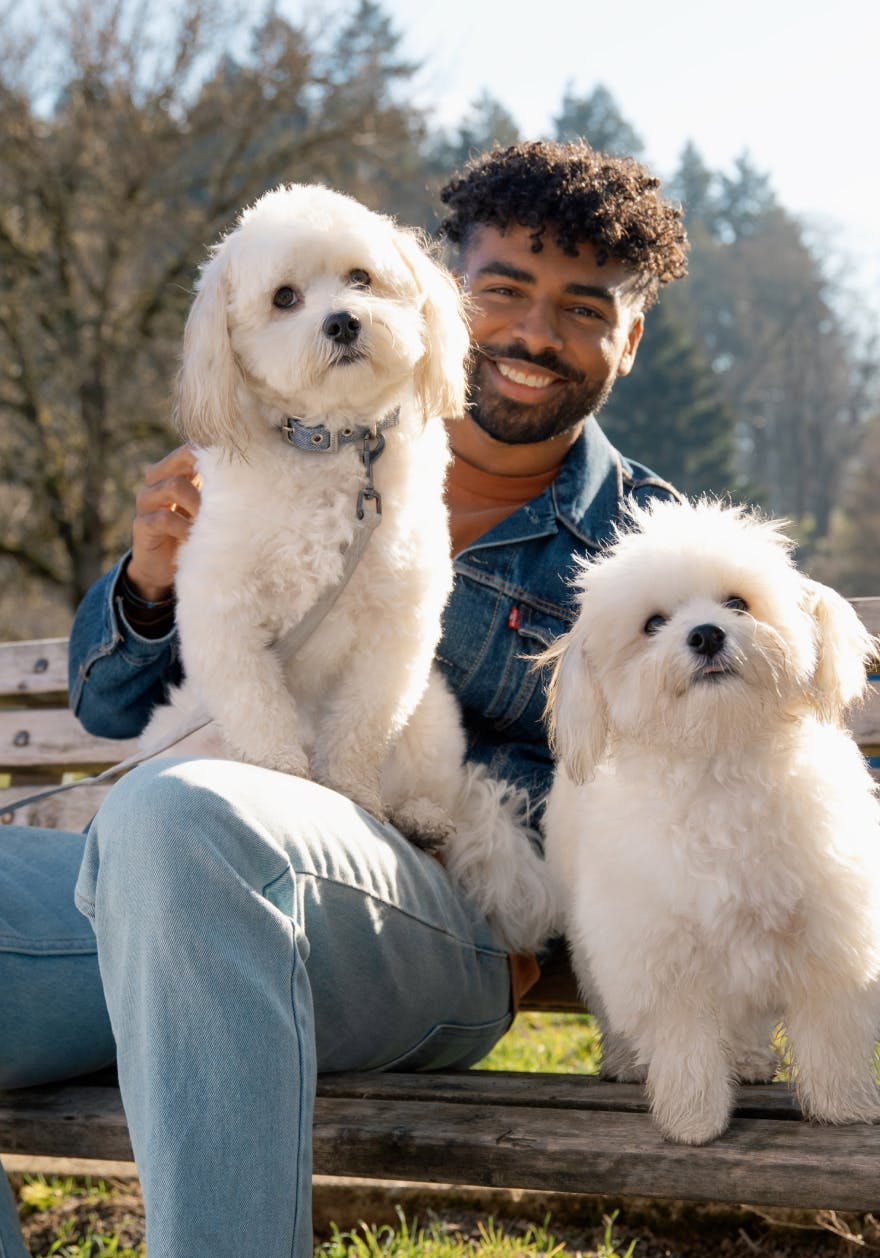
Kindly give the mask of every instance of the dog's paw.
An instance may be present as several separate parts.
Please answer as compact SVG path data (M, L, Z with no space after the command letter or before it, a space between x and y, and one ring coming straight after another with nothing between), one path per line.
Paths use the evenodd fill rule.
M880 1093L873 1083L867 1080L863 1086L846 1089L836 1087L832 1081L827 1088L815 1087L807 1090L798 1078L796 1091L805 1116L819 1123L834 1125L845 1125L863 1123L880 1124Z
M391 815L392 824L413 844L423 850L432 852L441 850L448 841L454 832L454 824L447 812L434 802L424 797L414 797L393 808Z
M664 1137L671 1142L696 1145L705 1144L721 1135L728 1127L733 1104L733 1091L730 1078L723 1072L723 1060L714 1052L700 1060L693 1056L687 1061L678 1054L655 1055L649 1066L647 1086L651 1102L651 1112Z
M730 1107L726 1098L704 1098L703 1103L694 1103L693 1108L682 1106L678 1098L670 1105L653 1103L652 1114L664 1138L673 1143L696 1145L706 1144L720 1136L727 1129L730 1119Z

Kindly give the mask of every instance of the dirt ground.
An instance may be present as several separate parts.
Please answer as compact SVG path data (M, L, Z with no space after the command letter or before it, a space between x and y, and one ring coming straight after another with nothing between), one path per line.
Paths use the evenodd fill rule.
M424 1226L432 1221L460 1237L478 1239L478 1225L490 1216L512 1236L550 1216L548 1228L569 1253L594 1253L604 1238L606 1216L619 1209L613 1232L616 1253L623 1254L635 1239L634 1258L818 1258L880 1254L880 1219L864 1216L693 1206L680 1203L634 1202L521 1193L468 1194L454 1189L440 1195L407 1186L336 1180L323 1183L316 1192L316 1241L328 1236L330 1217L344 1230L355 1228L362 1219L377 1224L396 1223L395 1204ZM109 1180L110 1196L68 1197L24 1220L25 1239L33 1255L45 1254L59 1235L73 1224L71 1235L83 1234L90 1228L99 1234L119 1233L122 1243L133 1246L144 1240L143 1202L136 1180ZM16 1189L21 1180L17 1175L12 1177Z

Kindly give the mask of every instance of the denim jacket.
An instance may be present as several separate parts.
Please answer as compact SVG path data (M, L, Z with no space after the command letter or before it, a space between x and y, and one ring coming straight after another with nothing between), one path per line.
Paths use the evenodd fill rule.
M613 448L591 416L551 486L462 551L455 559L455 585L446 611L436 659L462 706L470 757L488 766L493 773L527 789L537 810L550 787L552 764L543 722L544 688L542 676L530 665L533 657L573 623L572 579L577 555L594 552L608 539L628 496L641 503L654 496L676 497L672 487L639 464L626 460ZM162 699L168 684L180 680L181 669L176 631L159 640L144 639L125 622L117 587L121 560L90 589L77 612L70 640L70 703L84 726L94 734L117 738L133 737L143 730L152 707Z

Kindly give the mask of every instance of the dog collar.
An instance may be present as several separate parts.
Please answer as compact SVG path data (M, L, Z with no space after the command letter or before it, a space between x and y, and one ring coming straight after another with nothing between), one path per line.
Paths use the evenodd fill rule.
M365 438L376 436L380 433L399 424L399 407L372 425L347 426L339 430L332 430L321 424L307 425L303 420L293 417L287 417L280 430L290 444L298 449L316 453L335 452L344 445L363 442Z

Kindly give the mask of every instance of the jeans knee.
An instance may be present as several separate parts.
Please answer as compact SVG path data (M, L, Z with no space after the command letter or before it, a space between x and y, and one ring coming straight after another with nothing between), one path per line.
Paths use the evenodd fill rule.
M255 805L258 797L235 791L235 769L248 767L221 761L193 760L177 762L159 762L138 767L112 789L92 825L77 894L89 907L88 869L92 869L95 884L99 876L126 890L127 897L136 896L140 891L154 899L157 893L206 896L218 877L240 879L261 891L289 869L287 858L260 820Z

